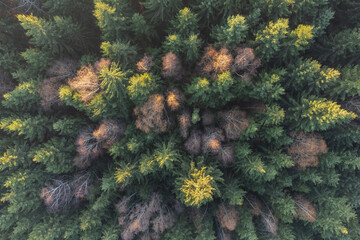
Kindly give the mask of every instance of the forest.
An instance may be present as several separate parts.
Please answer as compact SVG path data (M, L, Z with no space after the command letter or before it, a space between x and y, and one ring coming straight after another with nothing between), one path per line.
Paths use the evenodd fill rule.
M360 240L360 64L360 0L0 0L0 240L314 240Z

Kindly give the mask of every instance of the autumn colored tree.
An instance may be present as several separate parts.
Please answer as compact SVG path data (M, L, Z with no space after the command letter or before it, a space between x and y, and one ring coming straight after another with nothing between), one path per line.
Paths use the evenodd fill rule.
M179 59L174 53L170 52L163 57L162 58L162 67L163 65L162 71L162 75L164 78L173 79L177 81L181 80L183 78L184 72L182 65Z
M290 134L293 139L293 143L289 147L287 152L292 158L294 162L301 170L305 170L307 167L316 166L319 164L319 155L328 152L327 146L325 140L321 136L314 134L305 134L304 132L294 133L296 132Z
M73 78L68 80L68 83L71 88L75 90L80 94L81 98L82 101L86 103L93 99L100 89L100 86L98 77L93 66L83 66L77 73L76 77Z
M137 117L136 123L136 127L141 130L147 133L151 131L159 132L163 132L167 130L169 125L169 122L165 107L165 101L164 96L158 94L150 95L147 101L142 105L135 108L134 112Z

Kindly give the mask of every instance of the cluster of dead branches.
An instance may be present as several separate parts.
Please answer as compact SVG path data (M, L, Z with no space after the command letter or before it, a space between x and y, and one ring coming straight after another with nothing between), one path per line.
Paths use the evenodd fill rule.
M295 193L292 197L294 201L295 205L295 209L297 217L301 219L305 220L309 222L315 222L317 218L317 212L313 204L307 199L306 199L304 195L299 193Z
M119 138L123 137L126 129L126 124L124 121L108 120L104 120L100 125L93 133L94 136L97 142L101 144L102 147L106 149L112 146Z
M191 114L189 110L185 109L178 115L178 117L177 118L179 126L180 131L180 135L185 139L188 138L189 134L189 129L191 126Z
M54 179L50 179L41 190L40 196L46 206L48 211L53 213L74 205L85 199L89 194L92 188L93 180L92 174L89 172L82 172L75 174L72 178L68 176L64 176Z
M77 151L77 155L74 160L74 163L78 168L83 169L87 168L91 165L92 161L102 155L104 149L111 147L117 140L124 136L124 134L126 127L126 123L122 121L114 120L104 120L97 129L93 130L90 128L86 128L81 131L76 141Z
M168 205L164 203L161 194L153 193L151 197L146 201L138 203L132 203L132 196L125 196L114 206L119 214L118 222L122 229L121 236L123 240L131 240L137 237L137 239L147 239L152 240L159 239L161 234L166 230L170 228L174 225L176 221L175 212Z
M39 94L41 98L40 104L43 110L46 111L57 110L64 105L59 96L59 89L62 84L64 84L66 79L74 76L76 69L77 65L75 60L69 59L61 59L55 61L47 71L46 73L47 77L42 81L40 85Z
M176 88L175 89L169 90L167 93L167 99L166 97L167 106L171 109L169 110L174 111L178 110L184 106L185 100L185 96L183 92Z
M163 65L162 71L161 73L164 78L168 79L172 79L178 81L184 78L184 69L179 58L173 53L171 51L164 56L162 58L162 67Z
M222 147L221 144L221 142L225 140L225 138L221 129L217 128L206 128L203 134L202 135L202 150L203 154L207 154L208 153L213 154L215 155L219 153Z
M231 165L235 160L234 148L233 141L238 139L243 133L249 125L250 121L245 112L236 106L230 109L218 112L217 122L219 127L216 127L215 114L208 110L204 111L201 115L202 121L202 126L204 130L194 129L189 133L189 129L191 126L191 116L189 111L185 110L178 116L178 120L180 128L180 133L185 140L184 145L186 151L191 154L198 155L199 153L216 155L216 159L225 166Z
M170 121L169 117L165 108L165 100L163 95L158 94L154 94L149 96L148 101L143 104L135 108L134 112L137 118L135 123L137 128L147 133L151 131L158 132L164 132L168 129Z
M231 54L227 48L223 47L218 51L214 48L212 46L208 46L205 50L204 54L201 60L198 65L200 69L200 73L203 75L209 76L213 76L214 77L217 73L221 73L225 71L230 70L231 65L232 67L233 58Z
M274 235L275 236L277 236L278 232L278 220L273 214L270 208L263 203L257 196L251 193L247 193L245 197L246 200L248 204L251 214L255 216L260 216L261 220L266 231Z
M246 112L242 111L237 107L233 107L232 109L225 111L223 111L219 112L220 126L224 131L225 133L226 138L230 140L235 140L239 138L240 136L246 129L249 125L250 121L246 116Z
M68 83L71 88L77 91L80 95L83 102L86 103L93 99L100 90L100 83L98 78L98 74L101 69L105 67L109 67L112 62L108 59L102 58L93 65L83 66L78 70L75 77L68 80Z
M239 215L238 211L236 210L235 206L226 203L222 203L218 205L218 208L216 212L216 216L222 228L223 228L229 231L234 231L238 223Z
M244 48L236 48L235 51L235 57L233 65L231 67L231 71L239 76L241 76L243 81L247 82L251 81L251 77L256 75L257 73L257 68L261 66L261 60L255 57L254 50L251 48L246 47Z
M142 73L149 72L150 72L150 71L154 64L153 59L153 57L149 56L148 56L145 54L143 58L136 64L138 72Z
M293 132L289 135L293 138L293 143L288 147L287 152L291 157L295 164L300 170L304 170L308 167L318 166L319 162L319 155L327 152L327 146L325 141L319 134L311 133L297 132Z

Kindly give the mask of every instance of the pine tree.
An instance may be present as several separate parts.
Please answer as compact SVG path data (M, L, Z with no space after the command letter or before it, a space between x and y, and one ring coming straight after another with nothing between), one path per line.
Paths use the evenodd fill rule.
M53 20L49 21L37 17L33 15L18 15L17 17L20 22L22 26L26 31L27 36L31 37L30 43L36 47L39 47L43 50L55 56L67 54L73 55L80 51L80 52L86 47L84 37L82 33L80 25L76 23L69 17L65 18L57 16L55 16Z
M75 2L70 0L2 0L0 4L0 90L2 101L0 111L0 239L21 240L31 239L116 240L159 239L172 240L287 239L360 239L359 210L360 129L359 124L360 103L358 77L359 2L355 0L328 1L258 0L249 1L227 0L198 0L192 1L172 0L80 0Z

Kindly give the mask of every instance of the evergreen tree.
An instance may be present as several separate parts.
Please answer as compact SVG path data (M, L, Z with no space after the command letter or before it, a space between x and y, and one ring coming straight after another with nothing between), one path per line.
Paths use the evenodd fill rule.
M165 240L294 239L360 239L359 212L360 127L359 62L359 3L355 0L328 1L324 0L303 1L285 0L196 0L192 1L174 0L62 0L1 0L0 6L0 239L21 240L31 239L114 240L161 239Z

